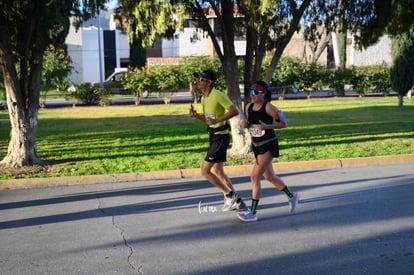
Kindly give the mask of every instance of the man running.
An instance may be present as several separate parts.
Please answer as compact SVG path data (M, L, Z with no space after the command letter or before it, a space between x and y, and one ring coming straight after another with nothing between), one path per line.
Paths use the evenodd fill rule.
M236 192L229 178L225 173L223 167L226 160L227 151L230 141L230 134L229 132L230 126L227 121L238 114L238 110L227 96L226 94L215 89L214 84L216 80L216 73L211 70L207 70L200 73L194 73L194 76L197 77L197 86L203 93L201 100L203 114L198 114L191 105L190 112L190 116L192 116L208 125L209 141L209 148L206 155L201 169L201 173L208 181L219 189L224 194L224 205L221 211L229 211L231 210L244 211L248 209L241 198Z

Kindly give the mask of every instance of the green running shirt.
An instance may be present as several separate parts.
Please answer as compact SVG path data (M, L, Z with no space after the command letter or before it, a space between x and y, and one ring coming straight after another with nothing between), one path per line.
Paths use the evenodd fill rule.
M209 118L216 119L220 117L225 114L227 109L228 109L233 105L232 101L228 98L226 94L217 90L213 88L208 96L202 96L201 101L202 106L204 115L206 119ZM227 121L223 121L210 126L212 128L216 128L225 125ZM217 132L215 134L225 134L229 133L229 129Z

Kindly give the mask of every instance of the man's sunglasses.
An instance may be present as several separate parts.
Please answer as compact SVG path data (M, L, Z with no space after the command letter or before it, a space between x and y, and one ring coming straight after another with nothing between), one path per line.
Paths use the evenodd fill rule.
M259 90L253 89L249 89L249 94L255 96L260 95L258 94L263 94L264 92Z
M201 77L198 77L198 82L206 81L208 80Z

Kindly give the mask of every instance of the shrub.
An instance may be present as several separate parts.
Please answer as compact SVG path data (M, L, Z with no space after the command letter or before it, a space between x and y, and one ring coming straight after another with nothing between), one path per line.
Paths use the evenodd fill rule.
M352 75L352 71L349 69L335 69L333 70L329 70L327 74L326 80L326 86L333 88L339 96L344 96L344 88L346 84L350 84L351 83Z
M81 83L74 88L76 89L71 89L66 92L65 98L68 99L72 98L77 100L77 103L88 105L94 105L98 104L102 106L109 105L109 100L110 92L106 90L103 90L96 86L89 83Z
M368 66L371 72L371 78L373 90L381 92L385 94L386 95L388 95L391 90L390 68L387 67L382 65L376 65L372 66Z
M356 67L352 68L352 72L351 83L356 91L361 95L365 95L372 91L384 93L385 95L388 94L391 89L390 74L390 69L382 65L371 65L367 66Z
M143 67L141 68L129 68L125 76L121 81L124 88L133 91L135 98L135 105L139 105L143 92L151 92L155 86L154 78L148 72L147 67Z
M315 63L310 63L312 64L305 64L297 69L300 69L298 73L299 75L297 86L300 90L307 92L309 96L312 91L319 89L323 86L324 74L325 76L326 69L320 65L319 65Z
M195 86L196 80L193 75L194 72L200 72L209 69L215 70L217 76L217 80L214 86L220 90L225 90L226 88L225 84L224 73L222 69L220 61L217 57L203 56L198 56L196 57L184 57L180 58L179 63L179 67L180 75L182 76L183 80L193 84L194 88ZM197 95L198 91L194 91L194 95Z
M183 81L182 80L178 66L170 65L171 66L163 65L158 66L154 66L149 69L149 73L153 75L154 83L154 89L158 92L160 97L163 97L164 101L167 105L170 101L173 93L178 91L182 86Z
M352 76L350 79L350 84L352 84L354 90L357 91L360 96L365 95L368 93L371 87L371 83L369 75L366 73L365 66L363 67L355 67L351 68Z
M302 65L301 61L299 59L291 57L283 57L285 58L281 58L273 75L271 83L280 83L286 85L290 85L294 87L298 87L300 82L300 76L299 72L301 71Z

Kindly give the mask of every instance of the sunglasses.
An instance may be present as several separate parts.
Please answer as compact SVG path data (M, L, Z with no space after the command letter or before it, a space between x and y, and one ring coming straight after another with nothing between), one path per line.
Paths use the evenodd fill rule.
M208 80L201 77L198 77L197 81L199 82L206 81Z
M250 89L249 92L250 95L256 96L260 94L262 94L265 92L258 90L254 89Z

